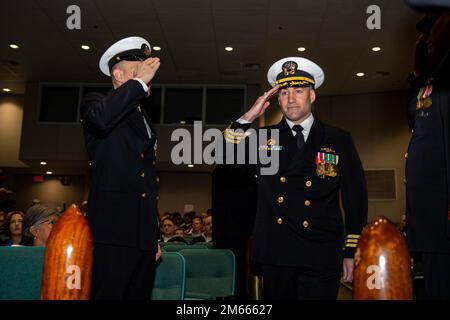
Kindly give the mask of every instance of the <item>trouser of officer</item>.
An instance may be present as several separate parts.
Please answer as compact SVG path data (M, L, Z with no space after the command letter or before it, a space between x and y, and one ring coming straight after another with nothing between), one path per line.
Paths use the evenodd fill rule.
M155 257L156 253L152 251L143 250L136 248L116 246L96 243L94 249L93 277L92 284L91 299L98 300L150 300L154 281L155 267L156 266Z
M341 270L331 271L321 271L308 268L267 265L262 265L263 281L263 295L264 300L336 300L340 284Z
M424 279L425 289L426 295L428 299L450 299L450 253L426 253L422 253L422 258L424 270Z

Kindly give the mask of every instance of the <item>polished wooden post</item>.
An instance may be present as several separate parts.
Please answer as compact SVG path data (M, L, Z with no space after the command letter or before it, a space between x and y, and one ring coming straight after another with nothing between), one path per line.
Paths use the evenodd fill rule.
M412 300L411 262L408 248L404 237L391 221L385 217L379 217L364 228L357 246L355 257L355 265L353 287L353 299L358 300Z
M85 300L89 299L91 287L92 268L93 258L93 240L91 231L85 218L76 205L71 205L58 220L51 233L47 242L42 282L41 295L41 299L46 300Z

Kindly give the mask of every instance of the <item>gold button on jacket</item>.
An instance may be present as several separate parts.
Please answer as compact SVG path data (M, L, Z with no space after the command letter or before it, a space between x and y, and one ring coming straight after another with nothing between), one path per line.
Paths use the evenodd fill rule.
M277 221L277 223L281 225L283 223L283 219L282 218L278 218Z
M284 198L282 197L278 197L277 201L279 202L277 203L283 203L284 202Z
M308 180L306 183L307 188L308 187L311 187L312 186L312 182Z
M141 194L142 199L143 198L146 198L147 194L145 192Z
M302 224L304 228L307 228L309 225L308 221L305 220L305 222L304 220Z
M304 202L305 206L310 206L311 204L312 203L308 200L307 200Z
M280 181L281 183L285 183L286 182L286 178L284 177L280 177Z

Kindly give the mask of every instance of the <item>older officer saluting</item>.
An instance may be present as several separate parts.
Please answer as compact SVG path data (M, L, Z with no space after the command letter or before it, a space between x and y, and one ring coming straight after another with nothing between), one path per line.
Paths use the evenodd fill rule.
M278 91L278 103L284 116L278 124L265 129L279 129L279 140L258 141L258 145L264 145L279 153L279 171L274 175L258 175L258 205L253 236L253 259L263 265L264 299L337 299L340 280L352 282L354 265L353 258L360 232L367 221L367 190L362 165L350 134L346 131L323 124L311 113L312 105L316 99L316 91L324 81L324 73L318 65L309 60L298 57L290 57L279 60L268 70L268 81L274 87L257 99L253 106L244 115L225 130L224 136L226 141L237 144L245 140L245 135L234 130L240 129L247 130L252 122L263 114L269 104L268 99ZM339 203L340 193L345 211L345 230Z
M91 93L85 96L81 111L86 146L92 165L92 180L88 202L87 217L94 236L94 259L92 293L92 299L150 299L154 279L155 261L159 256L160 252L157 242L158 233L156 195L155 158L156 134L150 119L140 105L140 100L148 96L151 82L160 65L159 58L150 58L150 43L141 37L128 37L117 42L107 49L100 60L99 66L101 71L111 78L114 89L106 95Z

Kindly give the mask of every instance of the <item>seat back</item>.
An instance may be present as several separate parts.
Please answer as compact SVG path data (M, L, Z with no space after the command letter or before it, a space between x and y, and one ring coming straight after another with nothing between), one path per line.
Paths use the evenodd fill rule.
M155 279L152 294L152 300L181 300L184 298L185 290L185 267L186 263L184 257L180 254L176 252L163 252L160 260L156 268Z
M45 247L0 247L0 300L40 300L41 284L44 260Z
M202 243L198 243L198 244L189 245L183 244L178 244L166 245L160 249L163 251L168 252L178 252L185 249L208 249L208 246Z
M225 249L197 250L198 249L184 249L179 252L184 256L186 263L186 292L185 299L204 296L209 296L213 299L220 297L234 296L235 284L235 257L232 251Z

